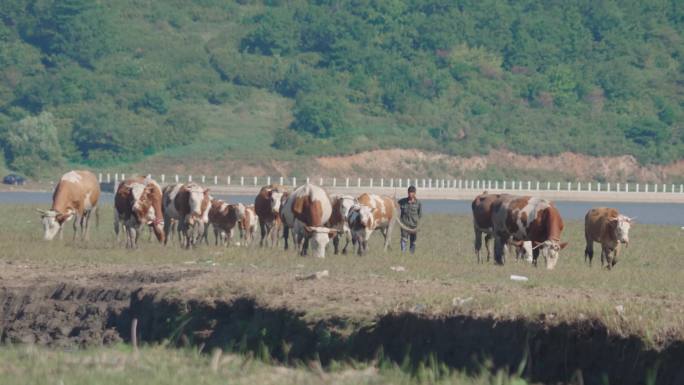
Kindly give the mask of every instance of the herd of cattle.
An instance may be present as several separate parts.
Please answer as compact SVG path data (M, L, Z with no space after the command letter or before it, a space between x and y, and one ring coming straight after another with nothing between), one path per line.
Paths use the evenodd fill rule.
M344 237L345 244L341 251L345 254L351 241L360 256L367 253L369 237L377 229L384 237L384 250L389 247L393 228L397 226L408 232L418 231L401 223L398 204L394 198L365 193L357 197L345 195L330 195L319 186L307 183L290 192L281 185L263 186L256 197L254 205L232 204L211 197L209 190L195 183L169 185L163 188L150 177L141 176L122 181L116 188L114 203L114 229L118 240L122 226L126 236L126 247L135 249L143 226L148 226L159 242L166 244L176 235L182 247L189 248L203 242L208 243L208 231L211 224L216 244L229 245L237 229L240 234L238 244L250 246L260 230L260 246L277 246L282 235L287 250L291 233L296 250L305 256L310 246L313 255L324 258L326 246L332 239L335 255L339 252L340 240ZM536 265L539 256L543 256L548 269L554 269L560 252L568 243L560 241L564 225L560 213L550 201L534 197L483 193L473 199L472 206L477 261L482 262L480 252L484 235L488 262L490 258L490 240L494 238L494 261L503 265L509 249L514 249L518 258L523 257ZM49 240L62 233L64 223L74 218L74 238L87 239L92 214L96 216L100 187L95 175L88 171L70 171L62 176L54 191L51 210L40 210L44 229L44 239ZM585 216L585 260L591 265L594 241L601 243L601 263L609 269L615 265L621 243L628 244L632 219L611 208L594 208Z

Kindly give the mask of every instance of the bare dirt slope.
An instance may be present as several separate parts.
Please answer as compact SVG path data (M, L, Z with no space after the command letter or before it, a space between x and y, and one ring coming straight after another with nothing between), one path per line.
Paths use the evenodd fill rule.
M157 172L188 174L261 176L272 175L298 176L377 177L427 177L444 178L482 175L486 172L494 171L498 175L555 177L552 179L599 180L618 182L632 181L649 182L662 182L679 181L684 173L684 159L668 165L642 165L631 155L612 157L596 157L566 152L556 156L544 156L538 157L516 154L509 151L495 150L486 155L469 157L453 156L413 149L388 149L371 151L350 155L310 158L292 158L288 160L270 159L265 160L256 158L251 160L220 158L209 161L188 159L182 162L161 158L154 158L138 166Z

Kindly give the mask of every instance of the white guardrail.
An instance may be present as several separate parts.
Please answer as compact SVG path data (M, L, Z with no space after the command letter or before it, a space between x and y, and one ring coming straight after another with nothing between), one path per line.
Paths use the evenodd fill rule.
M411 185L421 189L438 190L459 190L478 191L489 190L567 192L599 192L622 193L673 193L684 194L684 184L624 183L576 182L548 182L512 180L508 181L490 180L415 178L322 178L297 177L243 176L215 176L169 175L162 174L151 176L162 184L194 181L200 184L230 187L259 187L273 183L294 187L306 183L315 183L322 187L341 188L406 188ZM126 173L99 173L99 182L116 185L125 178Z

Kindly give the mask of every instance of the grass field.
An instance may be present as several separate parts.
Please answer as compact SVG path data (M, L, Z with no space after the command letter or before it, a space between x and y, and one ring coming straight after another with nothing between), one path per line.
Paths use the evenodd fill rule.
M114 241L110 206L102 207L99 227L86 245L71 242L72 228L66 228L64 241L44 242L38 214L33 206L3 206L4 216L0 223L0 281L4 287L30 287L74 281L81 285L116 285L117 281L103 278L105 273L111 276L133 276L141 272L152 274L177 273L179 279L172 282L152 282L155 288L174 298L229 302L237 298L252 298L265 308L289 309L304 321L314 324L319 320L342 319L336 331L344 335L387 314L409 313L436 318L457 315L503 321L522 319L537 321L547 326L586 320L603 324L614 336L636 336L652 348L660 349L684 338L684 235L679 228L638 224L631 229L631 245L623 252L613 272L601 269L598 255L592 268L584 264L583 224L568 222L562 237L571 243L562 253L556 269L551 271L511 260L503 267L477 263L472 249L472 230L469 216L430 215L423 219L416 255L398 253L399 232L394 233L392 252L381 252L381 235L374 235L369 254L361 258L353 254L334 256L330 250L325 260L297 256L293 250L203 246L192 250L182 250L175 246L163 247L144 238L138 250L127 251ZM22 367L21 355L32 354L17 348L0 350L6 362L0 366L2 372L27 371L37 376L47 373L61 373L74 380L65 383L88 383L89 373L62 370L63 363L103 354L117 357L121 352L104 350L69 354L47 351L42 364L33 368ZM240 372L239 380L266 382L273 376L287 383L319 382L315 373L299 368L282 369L269 366L252 374ZM403 383L410 380L394 370L376 372L372 367L353 371L351 379L339 373L329 374L331 383ZM179 378L192 378L198 367L207 366L207 357L152 348L145 356L167 356L175 360ZM164 382L153 373L168 364L150 362L132 364L126 375L139 372L140 383ZM522 379L488 376L468 377L476 383L506 383ZM104 377L114 383L120 374L113 368L103 364ZM317 280L303 280L299 278L327 269L330 276ZM509 278L513 274L529 277L528 282L515 282ZM213 374L208 373L206 383L212 383ZM461 375L454 371L442 379ZM281 378L279 370L289 373Z

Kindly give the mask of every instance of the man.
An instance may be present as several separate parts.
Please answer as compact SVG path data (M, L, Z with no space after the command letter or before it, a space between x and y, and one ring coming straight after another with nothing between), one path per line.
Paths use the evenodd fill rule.
M398 203L401 211L400 218L401 222L406 226L414 229L418 227L418 222L422 215L422 204L416 199L416 187L411 185L408 189L408 197L401 199ZM403 229L401 231L401 251L406 252L407 240L410 241L410 252L412 255L415 251L416 237L416 232L410 232Z

